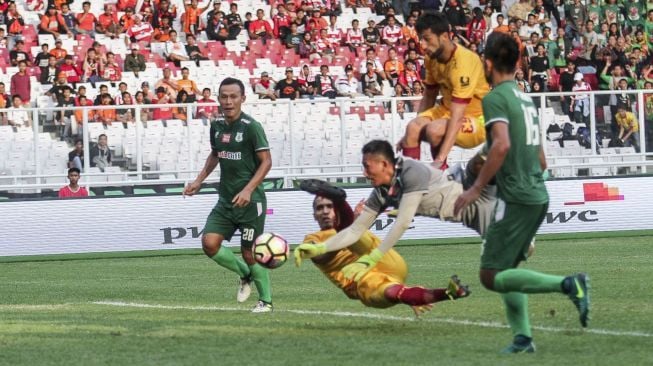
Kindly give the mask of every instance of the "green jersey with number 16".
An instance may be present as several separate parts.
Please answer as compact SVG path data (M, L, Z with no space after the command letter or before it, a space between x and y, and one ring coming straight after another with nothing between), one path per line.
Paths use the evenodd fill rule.
M504 162L496 175L497 186L498 190L497 194L499 198L507 202L525 204L542 204L548 202L548 194L544 182L539 157L541 146L538 112L530 97L519 90L515 81L505 81L496 86L482 101L483 110L487 133L487 143L490 148L492 144L491 127L493 123L506 123L509 129L510 147Z

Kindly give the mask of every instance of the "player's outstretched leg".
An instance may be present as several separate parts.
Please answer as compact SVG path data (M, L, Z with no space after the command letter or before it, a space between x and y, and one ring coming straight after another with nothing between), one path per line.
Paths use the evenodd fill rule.
M389 286L385 291L385 297L390 301L406 304L412 306L421 306L447 300L454 300L460 298L469 296L470 292L468 286L460 284L459 278L455 275L451 277L450 282L447 288L434 288L432 289L420 287L410 287L399 284Z
M244 262L236 257L230 249L221 246L222 236L218 234L208 233L202 237L203 250L208 257L209 257L219 265L235 273L240 277L237 294L237 302L245 302L251 293L250 281L251 283L250 270Z
M494 284L489 288L502 293L511 292L534 293L549 293L556 292L568 295L580 313L580 322L583 327L587 326L589 318L590 305L589 286L589 276L581 273L566 277L545 274L525 269L510 269L498 272L494 278Z

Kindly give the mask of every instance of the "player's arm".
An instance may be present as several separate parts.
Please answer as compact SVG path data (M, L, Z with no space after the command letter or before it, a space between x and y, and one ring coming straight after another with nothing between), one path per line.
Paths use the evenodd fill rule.
M444 138L441 144L437 155L433 161L442 163L445 162L447 157L455 142L458 133L461 127L466 107L467 107L468 101L461 101L459 102L453 101L450 108L451 112L451 116L449 120L448 119Z
M349 246L356 242L372 224L378 215L378 212L366 206L361 213L351 225L345 229L340 231L323 243L311 244L313 243L304 243L299 245L294 251L295 262L296 266L301 266L302 259L313 258L328 252L336 251Z
M543 172L547 170L548 165L547 163L545 154L542 146L540 146L539 155L539 159L541 168Z
M250 201L252 192L262 183L272 166L271 154L269 149L256 151L256 154L259 164L258 168L246 186L236 195L232 201L235 207L242 207L248 205Z
M191 183L186 186L182 194L191 196L195 194L200 188L203 181L212 173L219 162L219 158L217 156L217 150L212 150L209 154L205 162L203 169L199 173L195 180Z
M410 226L414 218L422 198L425 192L421 191L412 192L403 194L398 209L396 220L389 232L385 237L377 249L384 254L394 247L403 234Z
M491 128L492 144L488 153L487 159L473 185L460 196L456 201L454 208L454 214L457 215L467 206L478 198L485 187L497 173L501 167L510 148L510 142L508 125L508 121L495 120L492 124Z
M435 105L439 91L439 86L436 84L428 84L424 84L425 87L422 99L421 99L418 110L418 114L431 108Z

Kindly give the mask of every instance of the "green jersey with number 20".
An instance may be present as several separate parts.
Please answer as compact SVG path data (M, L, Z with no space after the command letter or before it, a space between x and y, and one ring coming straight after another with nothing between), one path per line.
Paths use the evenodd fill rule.
M544 182L539 157L541 142L538 112L530 97L519 90L514 81L505 81L496 86L482 101L483 110L487 133L487 143L490 148L492 144L491 127L493 123L508 123L510 147L506 158L496 176L498 191L498 197L506 202L525 204L542 204L548 202L548 194Z
M248 115L242 112L240 117L231 124L220 118L211 122L210 139L212 151L217 155L220 165L219 201L223 204L230 206L232 200L249 182L256 172L260 163L255 153L265 150L270 150L263 126ZM253 192L251 198L251 202L265 202L265 196L263 188L260 184Z

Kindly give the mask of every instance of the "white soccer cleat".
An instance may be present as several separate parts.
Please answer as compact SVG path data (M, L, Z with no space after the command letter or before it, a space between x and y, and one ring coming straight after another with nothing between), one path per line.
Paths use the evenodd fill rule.
M245 278L240 278L239 283L237 294L237 301L238 303L242 303L246 301L249 297L251 293L251 280L250 276Z
M271 303L267 303L263 301L259 300L251 312L254 313L266 313L271 312L273 311L273 307Z

